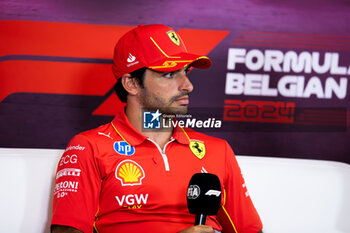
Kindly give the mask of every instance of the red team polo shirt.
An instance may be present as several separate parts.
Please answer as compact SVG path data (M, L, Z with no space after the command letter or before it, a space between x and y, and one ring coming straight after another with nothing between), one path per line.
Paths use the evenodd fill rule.
M154 142L141 134L131 125L123 111L121 111L112 122L89 131L81 133L72 139L61 158L57 167L56 182L54 193L52 225L63 225L73 227L85 233L93 232L93 227L100 233L153 233L157 232L168 233L174 233L194 225L194 215L188 213L186 197L188 183L194 173L206 172L216 174L220 179L223 192L220 211L217 216L210 216L207 220L207 225L211 225L216 231L247 233L256 233L262 229L262 224L250 198L238 165L232 150L226 141L186 129L176 127L170 141L162 149Z

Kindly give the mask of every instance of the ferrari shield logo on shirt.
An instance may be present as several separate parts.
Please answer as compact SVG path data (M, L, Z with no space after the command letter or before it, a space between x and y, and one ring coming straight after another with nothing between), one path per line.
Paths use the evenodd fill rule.
M180 40L175 32L171 30L172 31L168 31L167 34L172 42L177 45L179 46L180 44Z
M119 141L115 142L113 146L115 151L120 154L123 155L129 155L129 156L134 154L135 152L135 148L127 143L128 142L122 141Z
M205 155L206 151L205 144L203 142L191 140L189 146L192 152L197 158L202 159Z
M143 169L139 164L132 160L123 160L123 161L119 163L115 171L115 175L117 179L121 181L121 185L124 186L128 186L141 185L142 183L142 179L145 178L145 173Z

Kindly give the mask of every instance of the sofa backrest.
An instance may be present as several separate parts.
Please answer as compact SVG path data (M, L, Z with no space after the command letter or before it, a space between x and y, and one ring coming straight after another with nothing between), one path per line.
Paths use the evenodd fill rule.
M350 165L336 162L296 159L289 159L249 156L236 156L244 175L249 192L264 224L264 233L290 233L294 232L317 233L325 232L330 233L350 232ZM40 149L12 149L0 148L0 226L1 232L14 233L48 233L51 216L52 195L55 183L55 177L56 167L63 150Z

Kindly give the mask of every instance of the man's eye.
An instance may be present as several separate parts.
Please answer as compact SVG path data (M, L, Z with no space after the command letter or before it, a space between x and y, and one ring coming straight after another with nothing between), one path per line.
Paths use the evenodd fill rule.
M168 78L172 78L173 74L173 72L168 72L170 73L165 73L163 76L163 77Z

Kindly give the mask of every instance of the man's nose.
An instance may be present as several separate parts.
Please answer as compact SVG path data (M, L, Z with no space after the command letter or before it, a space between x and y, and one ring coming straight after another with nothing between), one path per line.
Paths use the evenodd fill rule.
M189 79L186 73L181 73L181 77L180 78L181 82L179 88L180 91L187 91L188 93L192 92L194 87L193 86L192 82Z

